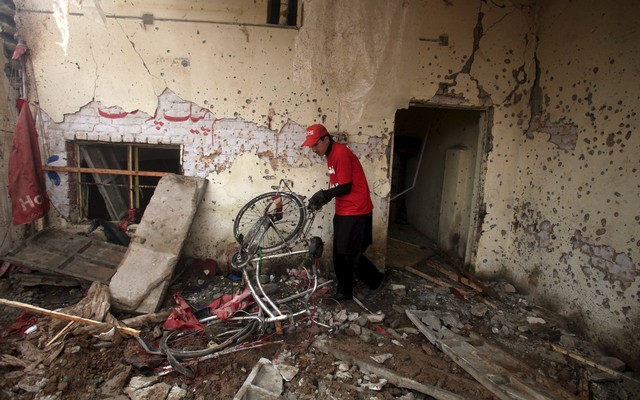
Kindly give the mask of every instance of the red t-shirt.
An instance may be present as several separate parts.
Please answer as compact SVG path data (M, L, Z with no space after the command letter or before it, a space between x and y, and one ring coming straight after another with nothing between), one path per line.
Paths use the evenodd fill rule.
M369 188L364 171L358 159L348 146L344 144L334 142L327 158L327 163L329 174L330 188L334 188L338 185L352 183L351 192L345 195L335 197L335 211L336 215L344 216L355 215L362 215L370 213L373 209Z

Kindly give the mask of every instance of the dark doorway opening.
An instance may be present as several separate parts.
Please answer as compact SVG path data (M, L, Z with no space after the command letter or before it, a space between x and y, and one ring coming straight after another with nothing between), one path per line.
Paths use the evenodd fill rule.
M417 105L396 111L393 144L393 157L388 237L422 246L435 247L466 264L471 259L470 254L474 249L480 179L481 159L479 150L484 136L484 125L485 111L479 110L437 108Z

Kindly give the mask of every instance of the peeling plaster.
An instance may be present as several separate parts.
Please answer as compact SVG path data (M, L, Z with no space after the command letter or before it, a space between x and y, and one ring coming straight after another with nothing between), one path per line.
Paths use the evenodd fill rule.
M526 227L526 232L535 238L537 243L537 248L548 248L553 238L553 225L547 220L541 222L537 228L535 225Z
M589 276L593 275L591 267L604 273L604 278L612 283L618 280L622 289L627 289L635 280L640 268L640 264L634 263L627 253L617 252L612 246L604 245L597 245L593 239L583 236L580 230L576 230L572 240L573 248L588 256L590 260L590 265L582 267L583 272Z
M559 148L566 151L570 151L575 149L578 138L578 126L574 124L570 123L551 122L547 119L541 120L539 116L535 116L527 133L528 137L533 138L533 132L541 132L549 135L549 142L553 143Z

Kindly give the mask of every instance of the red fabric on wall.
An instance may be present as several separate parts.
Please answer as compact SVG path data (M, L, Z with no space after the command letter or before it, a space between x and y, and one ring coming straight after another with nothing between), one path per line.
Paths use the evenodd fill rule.
M50 205L46 193L45 183L41 163L41 159L37 133L32 115L27 101L19 99L17 104L20 111L14 134L12 148L9 161L8 176L9 196L11 197L13 221L14 225L18 225L28 223L44 216L49 210Z

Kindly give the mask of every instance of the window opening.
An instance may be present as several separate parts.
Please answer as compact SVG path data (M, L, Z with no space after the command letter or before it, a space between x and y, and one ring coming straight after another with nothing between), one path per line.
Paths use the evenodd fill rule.
M298 0L268 0L267 11L267 24L283 25L288 26L297 26L298 10Z
M152 146L148 145L106 144L76 143L76 155L78 162L78 194L81 216L90 219L99 218L114 221L119 220L126 216L129 208L136 208L143 212L150 200L160 179L164 173L182 174L180 148L175 146Z

